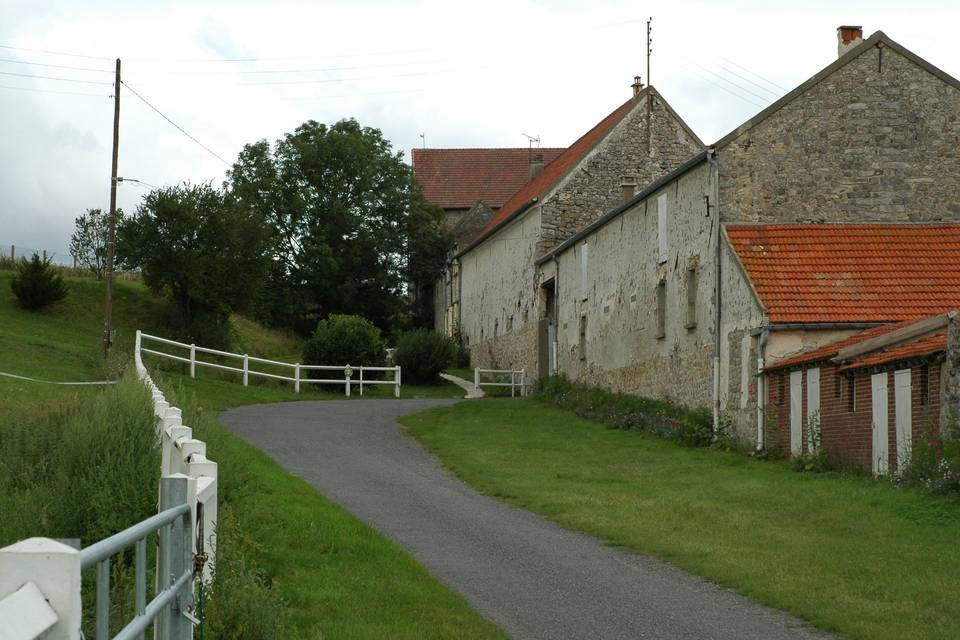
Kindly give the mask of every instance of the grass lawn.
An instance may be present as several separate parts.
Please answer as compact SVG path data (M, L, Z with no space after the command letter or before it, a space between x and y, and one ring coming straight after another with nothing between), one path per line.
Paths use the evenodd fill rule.
M442 585L403 550L331 502L305 482L291 474L265 454L233 435L215 418L220 410L244 404L304 398L285 390L251 386L246 389L236 383L161 374L158 383L184 412L184 422L194 427L195 436L206 441L211 458L218 462L221 484L221 513L236 519L240 533L232 542L250 550L252 557L264 570L269 581L287 603L287 638L373 638L505 638L497 628L471 609L467 602Z
M298 400L343 398L342 394L311 387L299 396L283 385L258 383L244 388L234 376L203 370L196 379L162 368L148 357L146 363L166 392L184 411L184 419L208 445L208 453L220 468L221 558L224 570L219 614L207 618L221 626L207 629L207 638L276 638L280 626L269 619L283 618L283 638L504 638L503 634L424 570L410 555L329 501L258 450L230 434L215 418L221 409L242 404ZM13 272L0 270L0 371L50 380L73 381L104 379L122 364L130 364L134 332L138 328L164 336L163 307L140 283L117 281L114 320L119 333L115 361L105 363L99 349L102 324L103 284L87 278L66 278L70 291L66 300L39 314L18 310L8 284ZM9 435L72 411L103 392L103 387L65 387L0 377L0 464L12 453ZM301 347L297 339L287 334L265 330L247 319L231 318L236 350L294 362ZM459 397L463 392L453 385L422 387L403 385L402 396ZM18 476L9 498L28 504L31 499L50 500L61 496L30 494L26 480ZM393 387L370 389L375 397L392 397ZM73 532L65 530L48 534L70 537ZM153 465L142 473L156 474Z
M613 544L656 556L745 594L759 602L789 611L819 627L853 638L960 638L960 500L892 488L888 483L861 476L815 475L794 473L785 462L755 461L736 454L688 448L641 433L613 430L533 399L491 400L433 409L401 420L415 436L461 478L482 491L544 515L569 528L587 532Z

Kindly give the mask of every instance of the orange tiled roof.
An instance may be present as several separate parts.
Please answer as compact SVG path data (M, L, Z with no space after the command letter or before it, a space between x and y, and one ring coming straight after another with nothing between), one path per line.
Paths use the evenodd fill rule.
M947 332L945 330L904 344L896 345L891 348L870 353L855 359L841 367L840 371L844 371L885 364L898 361L928 356L947 350Z
M918 318L960 307L960 224L792 224L788 225L726 225L728 236L773 323L864 322L886 322Z
M947 346L947 333L945 328L934 333L925 335L885 348L879 348L856 357L842 366L841 371L879 365L906 359L928 356L945 350ZM933 316L921 318L870 328L851 336L780 361L764 368L768 372L836 358L842 349L892 332L928 319Z
M578 163L586 156L589 152L632 108L651 89L648 87L619 107L575 142L552 162L545 167L538 177L521 188L514 194L480 231L471 244L471 248L521 212L533 197L542 198L545 193L551 189Z
M509 197L529 181L530 155L542 155L545 163L549 163L563 152L563 148L544 148L531 150L527 148L475 148L471 149L412 149L413 170L427 199L442 208L468 208L481 201L494 208L501 207Z

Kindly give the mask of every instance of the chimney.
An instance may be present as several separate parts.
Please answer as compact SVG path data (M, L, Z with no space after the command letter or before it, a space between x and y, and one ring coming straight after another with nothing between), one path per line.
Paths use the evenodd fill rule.
M634 77L634 81L631 86L633 91L633 96L637 96L643 88L643 84L641 80L641 76L638 75Z
M530 157L529 166L529 177L530 181L534 180L542 171L544 167L544 160L542 154L537 154Z
M838 48L838 57L840 57L851 48L863 40L863 32L861 26L843 25L837 28Z

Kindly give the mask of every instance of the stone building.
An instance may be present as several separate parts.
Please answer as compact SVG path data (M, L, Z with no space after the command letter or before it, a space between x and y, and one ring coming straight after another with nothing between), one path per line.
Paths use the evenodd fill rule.
M717 422L728 419L741 439L761 442L764 421L757 368L901 317L831 317L834 298L859 303L855 277L839 275L830 296L781 316L771 312L783 291L806 285L788 282L762 296L757 284L764 272L744 267L743 235L775 230L774 223L802 223L792 233L801 240L806 232L845 233L827 222L884 222L881 237L923 221L960 220L960 83L878 32L864 41L858 28L842 27L838 60L709 148L549 250L557 236L547 235L533 283L541 304L538 314L550 339L539 344L541 370L559 371L578 379L628 392L673 398L685 404L713 406ZM960 298L940 289L927 295L937 297L940 310L960 306ZM916 251L900 256L906 262L924 257ZM959 246L949 259L960 264ZM773 241L764 245L770 252L780 245ZM914 318L932 310L916 308ZM809 257L821 265L826 256Z
M672 169L703 146L701 142L653 87L643 88L636 79L633 97L607 116L549 164L537 177L517 191L480 231L478 235L454 256L435 297L436 328L460 335L470 350L475 365L524 368L533 375L539 370L538 345L551 342L543 311L552 307L549 288L540 286L535 262L536 258L619 202L634 195L637 185L647 184Z

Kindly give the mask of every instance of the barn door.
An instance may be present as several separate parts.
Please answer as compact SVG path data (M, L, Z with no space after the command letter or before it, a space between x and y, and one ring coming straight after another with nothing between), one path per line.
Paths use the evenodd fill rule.
M815 453L816 448L819 444L819 434L815 435L813 429L819 430L820 410L820 368L812 368L807 370L807 448L809 453Z
M790 446L792 455L801 455L802 449L802 371L793 371L790 375Z
M897 471L902 471L909 462L912 451L912 396L911 369L903 369L894 372L895 394L895 420L897 447Z
M888 374L884 372L873 375L871 379L872 393L872 470L875 475L884 475L888 473L889 461L888 406Z

